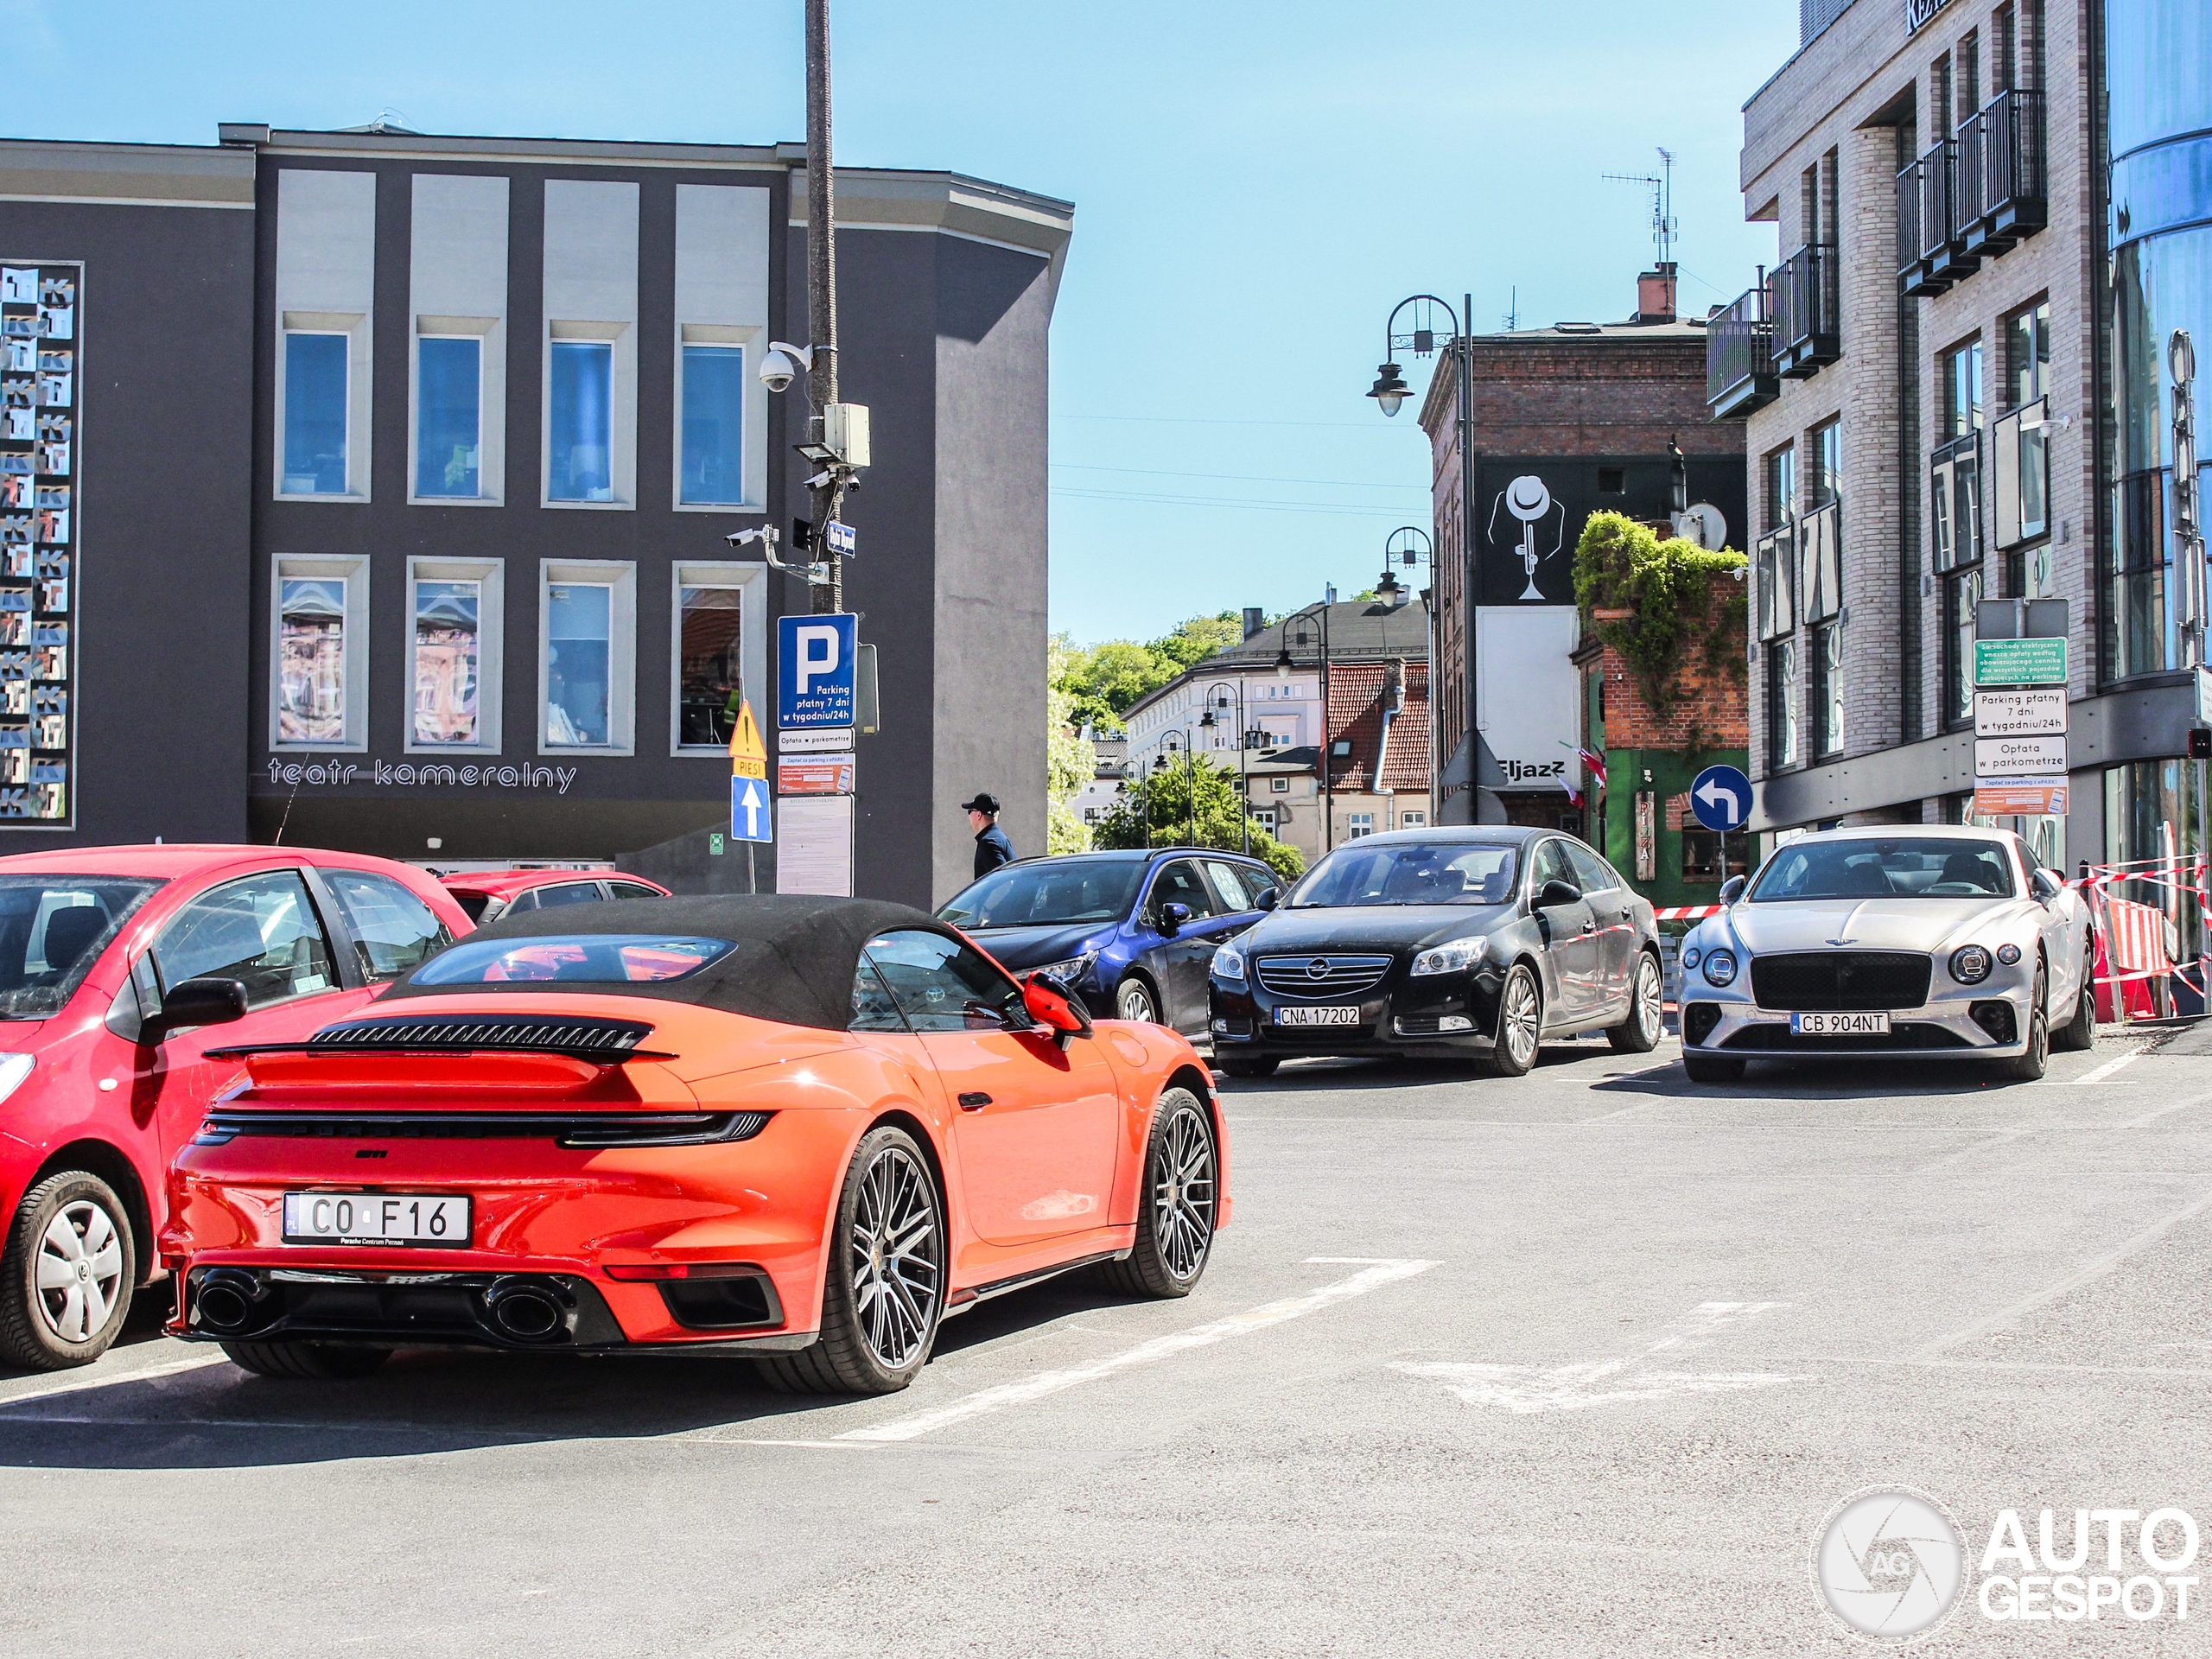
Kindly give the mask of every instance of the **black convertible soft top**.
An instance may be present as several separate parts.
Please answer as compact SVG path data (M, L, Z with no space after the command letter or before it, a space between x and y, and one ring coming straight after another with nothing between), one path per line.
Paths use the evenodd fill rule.
M635 934L703 937L731 942L736 949L683 978L650 982L565 981L416 985L412 976L396 983L365 1015L402 998L542 993L630 995L696 1004L782 1023L843 1031L850 1023L854 983L861 950L870 938L889 929L915 929L957 938L957 931L921 910L885 901L796 895L648 898L529 912L498 920L464 937L467 943L511 938Z

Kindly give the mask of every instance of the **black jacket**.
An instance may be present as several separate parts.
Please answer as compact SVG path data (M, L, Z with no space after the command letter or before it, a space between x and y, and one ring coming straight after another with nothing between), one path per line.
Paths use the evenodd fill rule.
M999 867L1014 861L1016 855L1010 841L1003 830L994 823L976 834L974 876L980 878Z

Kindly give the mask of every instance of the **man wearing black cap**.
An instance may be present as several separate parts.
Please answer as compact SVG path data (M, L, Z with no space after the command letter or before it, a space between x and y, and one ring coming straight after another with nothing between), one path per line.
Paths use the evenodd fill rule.
M1014 861L1016 855L1008 836L995 823L1001 804L994 795L980 791L970 801L962 804L976 832L975 877L979 878L1003 865Z

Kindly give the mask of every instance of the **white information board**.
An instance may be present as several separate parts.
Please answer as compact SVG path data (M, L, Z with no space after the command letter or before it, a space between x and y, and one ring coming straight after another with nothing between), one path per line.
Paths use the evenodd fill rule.
M850 898L853 891L853 797L848 795L780 796L776 803L778 839L777 892Z

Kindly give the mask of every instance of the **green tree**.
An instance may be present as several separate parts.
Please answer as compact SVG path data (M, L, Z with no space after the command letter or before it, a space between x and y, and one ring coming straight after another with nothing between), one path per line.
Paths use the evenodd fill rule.
M1575 593L1586 634L1593 633L1628 660L1647 705L1663 714L1679 696L1678 675L1694 628L1701 630L1700 645L1710 664L1744 678L1747 606L1742 588L1718 579L1744 570L1745 556L1732 550L1707 550L1681 537L1662 538L1652 529L1619 512L1606 511L1592 513L1577 543L1574 568Z
M1192 844L1234 851L1243 848L1244 830L1235 772L1202 756L1178 756L1165 768L1125 783L1111 808L1093 829L1093 844L1103 849L1137 849L1147 845ZM1305 868L1302 855L1254 823L1249 825L1249 849L1287 881Z
M1075 723L1075 696L1065 688L1074 649L1066 633L1053 635L1048 642L1047 737L1048 804L1047 852L1056 854L1088 850L1091 843L1090 830L1080 820L1072 806L1074 797L1096 775L1096 750Z
M1240 614L1235 611L1224 610L1213 614L1192 618L1149 644L1148 650L1174 664L1174 672L1186 671L1225 648L1242 643L1243 634Z
M1069 641L1065 657L1055 660L1053 684L1070 696L1070 718L1077 728L1087 724L1101 730L1120 728L1122 715L1138 701L1225 647L1240 643L1243 636L1240 615L1230 610L1189 619L1165 635L1144 644L1122 639L1080 647Z

